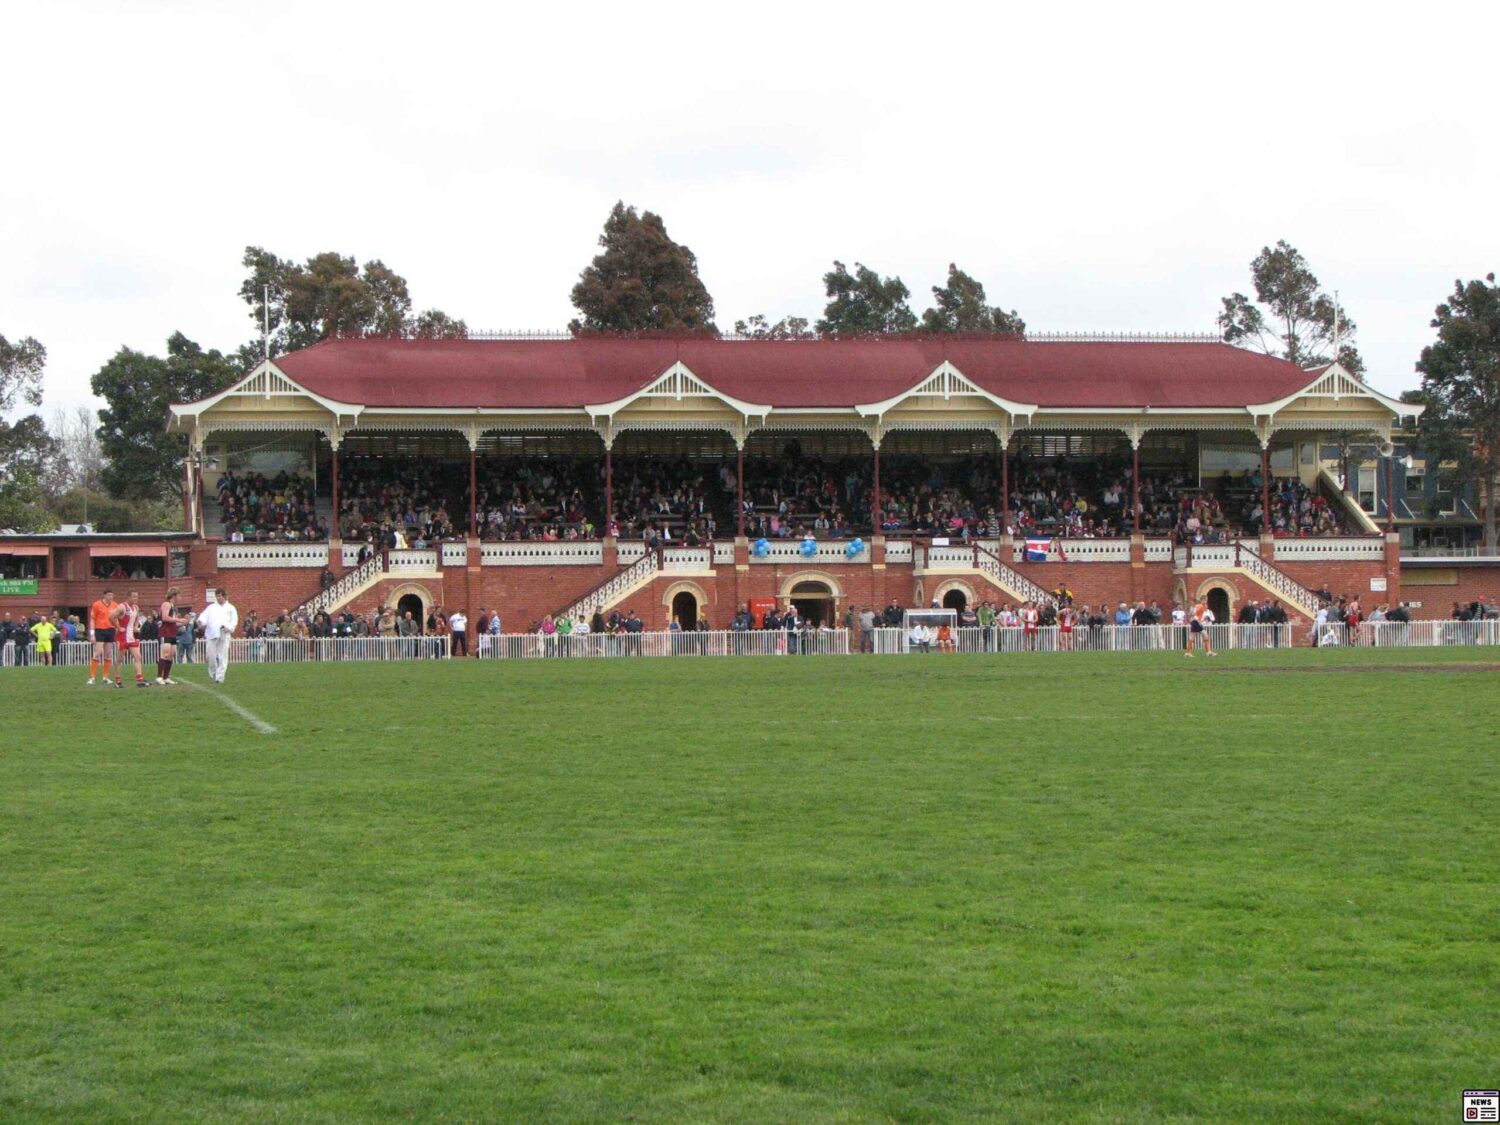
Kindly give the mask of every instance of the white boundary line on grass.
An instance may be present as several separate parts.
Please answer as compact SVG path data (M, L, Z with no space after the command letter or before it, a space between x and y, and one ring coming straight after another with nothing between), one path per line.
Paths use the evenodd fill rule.
M182 680L182 685L208 694L218 699L227 707L263 734L278 734L277 728L259 718L228 696L207 686L188 680Z

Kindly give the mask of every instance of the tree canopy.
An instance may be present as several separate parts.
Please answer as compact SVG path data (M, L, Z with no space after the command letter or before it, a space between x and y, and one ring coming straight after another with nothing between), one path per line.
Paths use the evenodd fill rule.
M1016 311L988 306L985 290L982 284L950 263L946 286L932 288L934 306L924 312L921 326L924 331L936 333L1002 333L1024 335L1025 323Z
M102 478L109 495L130 500L155 500L176 495L181 487L181 466L189 445L186 435L164 432L169 404L203 399L230 386L243 373L235 359L214 350L205 350L178 331L167 342L167 356L158 357L122 348L91 379L91 389L108 403L100 413L98 434L106 460Z
M12 343L0 334L0 527L29 532L46 531L56 527L56 521L43 506L43 482L56 451L40 415L33 411L10 424L4 416L16 408L18 403L36 407L41 405L46 348L31 336Z
M1222 299L1217 323L1225 342L1249 346L1309 369L1337 361L1351 374L1362 380L1365 366L1354 343L1356 326L1332 295L1324 291L1300 252L1282 239L1273 247L1264 247L1251 263L1251 274L1256 296L1254 301L1238 291Z
M611 210L599 239L602 250L581 273L570 297L581 316L569 323L574 334L584 331L695 331L716 334L714 302L699 276L697 261L691 249L670 239L661 217L649 211L640 213L620 201Z
M302 264L282 259L260 247L249 246L241 261L248 272L238 292L251 309L258 335L239 350L240 365L247 370L262 358L260 330L269 311L269 343L271 356L305 347L338 333L367 333L458 338L468 336L467 324L433 308L414 317L406 279L375 258L360 267L354 257L331 252L318 253Z
M858 262L852 275L843 262L834 261L834 269L824 275L825 292L829 299L822 318L816 324L818 335L825 337L880 335L914 331L918 322L908 303L910 292L898 276L881 279L879 273Z
M1484 510L1486 544L1493 549L1497 541L1497 477L1500 473L1500 291L1491 272L1483 280L1457 281L1450 299L1437 306L1431 326L1438 331L1436 341L1424 348L1416 367L1423 377L1420 392L1414 397L1428 406L1420 421L1420 432L1429 455L1459 461L1460 473L1478 481Z
M771 325L763 314L756 314L745 320L735 321L734 334L753 339L782 340L805 340L815 338L815 333L811 329L807 318L787 316Z

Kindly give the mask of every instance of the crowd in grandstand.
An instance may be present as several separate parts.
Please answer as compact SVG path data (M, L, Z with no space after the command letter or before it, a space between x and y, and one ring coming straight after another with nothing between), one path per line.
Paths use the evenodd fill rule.
M315 509L315 493L310 479L298 473L282 471L270 477L259 473L242 475L226 472L218 480L218 500L225 536L233 542L287 542L324 540L329 531L318 519Z
M1273 478L1269 518L1262 509L1259 471L1230 475L1202 487L1187 470L1154 470L1141 473L1139 531L1204 545L1261 534L1264 527L1279 538L1346 534L1341 508L1295 478ZM341 461L339 526L344 538L384 547L423 546L467 535L468 466L417 456L345 456ZM868 456L829 458L804 452L794 439L777 456L747 458L744 498L746 532L751 539L841 539L871 532L873 464ZM517 455L480 458L477 495L479 534L486 541L563 541L603 536L603 463L599 458L527 458ZM737 485L733 464L655 457L619 457L613 464L614 535L660 545L709 542L734 527ZM1080 460L1021 457L1011 459L1009 509L1012 535L1063 538L1114 538L1136 531L1129 462L1121 457ZM993 456L937 460L914 454L889 454L882 459L878 513L882 533L995 539L1002 530L1001 468ZM225 533L235 541L287 541L325 538L307 477L285 472L273 476L225 474L218 486Z

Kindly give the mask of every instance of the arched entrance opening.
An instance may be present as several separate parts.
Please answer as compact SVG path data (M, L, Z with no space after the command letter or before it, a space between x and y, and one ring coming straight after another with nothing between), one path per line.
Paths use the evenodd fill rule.
M956 587L949 590L942 597L942 608L955 610L961 615L968 603L967 595L963 589Z
M698 600L693 592L686 590L681 590L672 599L670 609L672 618L676 620L684 631L692 630L696 627L698 616Z
M1215 586L1208 591L1206 600L1209 610L1213 613L1215 621L1225 623L1231 621L1231 607L1228 593L1223 587Z
M409 593L400 597L396 605L397 619L404 618L409 611L413 621L417 624L419 631L425 628L425 608L422 598L414 593Z
M800 617L814 628L826 624L833 627L836 608L835 596L829 585L821 581L801 581L792 586L789 599L796 608Z

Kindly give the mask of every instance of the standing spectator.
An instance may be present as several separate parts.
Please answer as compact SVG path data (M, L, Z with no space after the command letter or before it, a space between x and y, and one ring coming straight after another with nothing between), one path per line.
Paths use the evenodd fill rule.
M469 655L467 639L467 617L460 609L452 613L447 620L452 640L451 654L465 657Z

